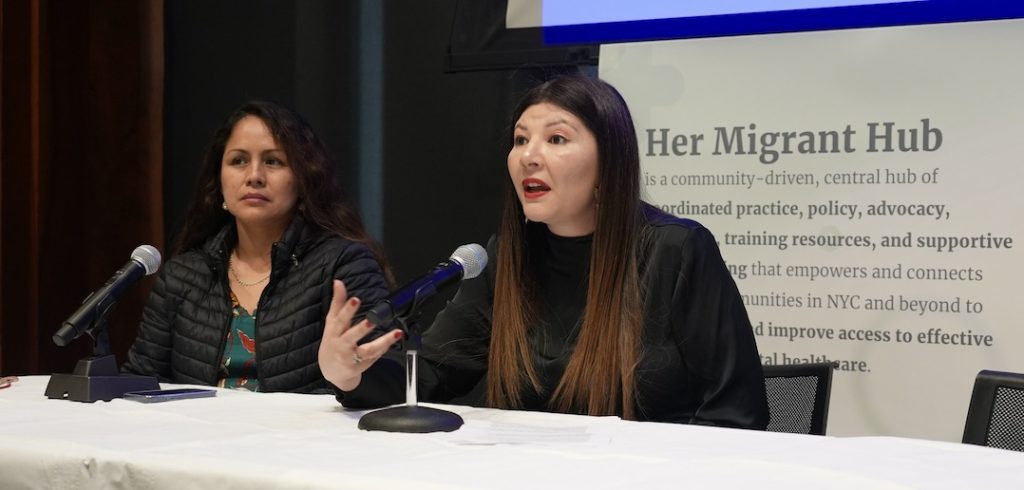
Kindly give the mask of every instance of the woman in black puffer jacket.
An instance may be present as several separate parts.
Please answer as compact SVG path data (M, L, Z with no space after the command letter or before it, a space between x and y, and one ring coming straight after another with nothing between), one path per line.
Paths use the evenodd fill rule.
M264 391L318 392L330 389L317 364L317 355L335 279L342 280L349 294L362 300L358 315L388 294L388 284L383 256L368 237L360 219L335 182L326 149L301 116L289 109L270 102L252 101L236 110L214 136L200 171L199 188L178 241L175 256L163 267L145 308L139 330L123 370L157 377L163 382L201 384Z

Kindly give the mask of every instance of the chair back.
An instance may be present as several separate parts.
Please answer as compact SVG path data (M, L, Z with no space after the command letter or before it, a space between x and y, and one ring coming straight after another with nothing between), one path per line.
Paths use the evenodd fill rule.
M763 366L770 418L767 430L773 432L780 432L824 435L826 430L829 402L834 365L828 362L782 365L767 365Z
M1024 374L1016 373L982 370L976 377L964 430L963 443L973 444L1018 451L1024 451Z

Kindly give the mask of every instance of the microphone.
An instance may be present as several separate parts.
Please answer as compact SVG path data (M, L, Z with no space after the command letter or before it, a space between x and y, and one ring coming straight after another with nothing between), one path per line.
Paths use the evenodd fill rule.
M57 346L65 346L78 337L92 324L97 317L102 318L110 307L115 303L128 287L144 276L151 275L157 271L161 263L161 255L155 247L148 245L141 245L132 252L130 261L121 268L98 290L90 294L76 311L64 321L60 329L51 337Z
M442 262L424 276L408 283L371 308L366 317L377 326L387 327L399 317L405 317L416 312L422 304L439 290L450 284L463 279L470 279L478 276L486 266L488 258L485 249L476 243L459 246L446 261Z

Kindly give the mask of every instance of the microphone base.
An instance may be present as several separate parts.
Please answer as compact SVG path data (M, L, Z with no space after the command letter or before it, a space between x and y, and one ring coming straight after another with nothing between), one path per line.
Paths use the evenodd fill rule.
M123 375L118 372L114 355L92 357L79 360L73 374L52 374L45 390L45 396L51 399L66 399L72 401L91 403L100 400L109 401L115 398L122 398L125 392L145 390L155 390L160 388L157 378L149 376Z
M411 433L450 432L456 430L462 426L464 421L459 415L452 412L429 407L404 405L382 409L365 414L360 419L358 425L359 429L370 431L379 431Z

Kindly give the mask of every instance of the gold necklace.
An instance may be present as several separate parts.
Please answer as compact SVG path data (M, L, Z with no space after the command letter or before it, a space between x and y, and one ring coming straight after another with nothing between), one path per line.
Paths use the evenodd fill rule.
M246 288L255 286L267 281L271 275L269 274L263 278L257 281L248 283L241 280L237 274L233 267L233 253L232 256L229 256L229 272L233 277L236 282L241 286Z

